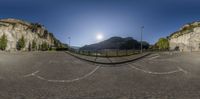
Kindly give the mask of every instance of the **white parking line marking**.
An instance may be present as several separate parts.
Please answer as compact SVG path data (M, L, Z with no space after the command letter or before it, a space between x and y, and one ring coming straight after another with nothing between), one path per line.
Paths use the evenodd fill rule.
M186 74L189 72L187 71L182 68L178 66L177 68L181 71Z
M32 76L37 78L41 80L44 80L50 82L63 82L68 83L80 80L84 79L90 76L97 71L100 67L101 66L95 66L97 67L90 72L81 77L76 78L71 80L53 80L47 79L41 76L40 76L36 74L40 72L38 71L34 72L30 74L24 76L24 77L28 77Z
M149 58L148 59L148 60L152 60L157 58L161 56L158 54L156 54L156 55Z
M39 70L36 71L30 74L24 75L24 77L34 76L35 74L39 72Z
M129 66L134 69L141 71L145 73L156 75L167 75L179 72L187 73L188 72L179 67L177 67L177 70L175 70L167 72L154 72L141 69L134 66L132 65L134 64L126 64Z

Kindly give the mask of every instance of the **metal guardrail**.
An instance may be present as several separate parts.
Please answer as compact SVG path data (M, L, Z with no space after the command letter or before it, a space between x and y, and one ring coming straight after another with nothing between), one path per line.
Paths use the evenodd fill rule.
M124 63L132 62L132 61L135 61L138 60L147 56L150 55L151 53L147 53L141 56L137 57L133 59L130 59L131 60L119 61L119 62L109 62L108 64L107 62L98 62L98 61L93 61L93 60L86 59L73 54L74 54L66 51L66 53L76 58L80 59L80 60L86 61L86 62L95 63L95 64L104 64L104 65L110 65L110 66L105 66L105 67L111 67L112 65L113 67L118 67L118 66L113 66L118 64L124 64ZM104 67L104 66L101 66L101 67ZM121 66L119 65L119 66Z
M82 55L90 56L97 57L120 57L133 55L138 54L141 52L138 50L119 50L107 49L105 50L94 50L96 51L92 50L70 50L70 52Z

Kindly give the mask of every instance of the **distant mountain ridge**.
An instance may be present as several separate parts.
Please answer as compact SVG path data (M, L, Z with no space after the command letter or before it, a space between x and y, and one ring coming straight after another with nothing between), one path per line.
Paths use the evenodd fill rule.
M101 42L89 45L86 45L80 48L80 50L96 50L111 49L139 49L140 47L140 42L139 42L131 37L121 38L123 37L112 37L108 39ZM143 46L144 48L148 48L149 44L147 42L143 42Z

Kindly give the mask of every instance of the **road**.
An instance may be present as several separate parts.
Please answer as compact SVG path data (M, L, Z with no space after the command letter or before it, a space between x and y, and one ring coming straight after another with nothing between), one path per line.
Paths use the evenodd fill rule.
M172 54L166 53L154 53L146 57L139 60L123 64L111 66L112 65L104 65L91 63L80 60L64 52L16 52L8 53L0 52L0 99L199 99L200 97L200 52L186 53L176 53Z

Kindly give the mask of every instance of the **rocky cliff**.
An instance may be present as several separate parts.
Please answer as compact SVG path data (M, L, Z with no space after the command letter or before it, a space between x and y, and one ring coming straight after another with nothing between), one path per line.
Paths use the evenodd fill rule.
M190 23L185 25L181 28L180 29L179 31L173 33L168 37L169 39L170 49L172 50L177 49L175 50L186 51L200 51L200 22L192 22L194 23Z
M6 50L15 51L17 50L16 47L18 41L23 35L25 39L25 48L22 49L24 50L28 50L29 46L32 44L33 40L36 42L36 50L38 50L41 45L41 44L46 43L51 47L58 47L62 45L62 43L58 40L57 40L51 32L50 34L46 28L42 25L38 23L32 23L16 19L12 19L11 18L7 19L0 19L0 38L4 33L7 37L8 42L7 45Z

